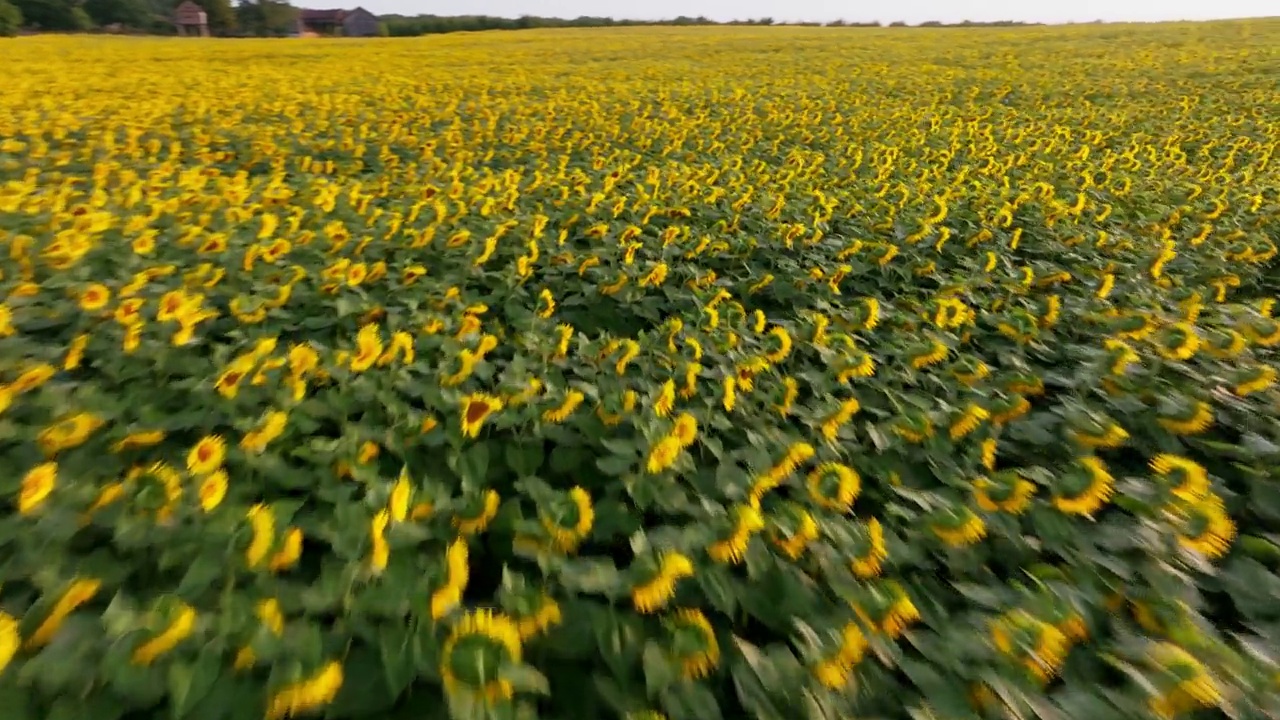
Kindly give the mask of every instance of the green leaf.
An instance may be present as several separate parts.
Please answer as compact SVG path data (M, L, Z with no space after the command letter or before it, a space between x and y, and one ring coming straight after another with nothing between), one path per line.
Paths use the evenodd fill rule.
M455 470L461 478L465 487L476 488L485 486L490 459L489 444L482 442L478 442L468 447L458 455Z
M634 461L631 456L611 455L607 455L596 460L596 467L607 476L618 477L626 474L631 470L634 465Z
M411 641L412 635L408 628L388 624L381 627L379 631L379 648L384 677L388 691L394 697L398 697L408 686L416 674Z
M642 659L642 664L647 692L651 697L674 682L679 678L679 670L669 658L666 653L656 642L650 641L645 644Z
M37 720L38 716L30 697L28 689L11 682L0 683L0 715L7 720Z
M516 692L533 693L541 695L550 695L549 683L546 677L534 667L524 663L504 666L500 672L500 676L510 681Z
M711 605L724 614L732 616L737 608L737 590L730 575L729 571L719 566L711 566L694 575L708 601Z
M785 712L775 702L770 689L765 686L757 672L752 666L742 662L735 662L731 669L731 676L737 696L743 707L751 717L761 720L789 720L792 716ZM778 688L784 692L786 688Z
M671 720L721 720L722 715L718 704L710 689L701 683L680 683L667 688L660 696L662 706Z
M226 566L219 558L208 555L199 555L192 561L175 591L176 594L188 600L194 600L208 590L226 571Z
M222 671L222 664L216 653L206 650L201 652L193 663L178 661L169 666L167 676L171 714L175 720L179 720L188 716L194 707L210 694Z
M517 442L506 444L504 451L507 465L520 477L530 476L536 474L544 459L542 442Z

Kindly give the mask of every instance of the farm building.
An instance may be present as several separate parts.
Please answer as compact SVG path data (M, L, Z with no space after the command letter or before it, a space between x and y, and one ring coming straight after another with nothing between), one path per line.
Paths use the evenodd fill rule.
M376 16L361 7L352 10L336 9L301 9L298 14L298 33L302 36L324 36L341 35L351 37L368 37L378 35L379 22Z
M203 8L190 0L185 0L175 8L172 19L178 34L184 36L190 35L209 36L207 15Z

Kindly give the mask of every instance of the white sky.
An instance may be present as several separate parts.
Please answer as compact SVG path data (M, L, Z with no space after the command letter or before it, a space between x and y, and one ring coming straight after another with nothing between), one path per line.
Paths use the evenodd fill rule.
M915 23L931 20L954 22L966 19L976 21L1011 20L1046 22L1086 22L1098 19L1117 21L1192 20L1280 15L1280 0L1059 0L1051 3L1043 0L893 0L887 3L852 0L652 0L641 2L622 0L433 0L427 3L414 0L351 0L376 13L459 15L476 14L515 17L524 14L557 17L573 17L585 15L638 19L656 19L703 15L718 20L772 17L778 20L827 21L838 19L853 21L904 21ZM304 6L325 0L302 0Z

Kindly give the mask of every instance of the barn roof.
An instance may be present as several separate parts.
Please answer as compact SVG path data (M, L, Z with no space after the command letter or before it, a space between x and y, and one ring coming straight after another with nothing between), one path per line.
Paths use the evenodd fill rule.
M185 0L176 7L173 13L175 20L180 22L201 23L205 22L205 13L202 7L191 0Z
M303 22L340 22L346 17L347 11L342 9L301 9L299 16Z

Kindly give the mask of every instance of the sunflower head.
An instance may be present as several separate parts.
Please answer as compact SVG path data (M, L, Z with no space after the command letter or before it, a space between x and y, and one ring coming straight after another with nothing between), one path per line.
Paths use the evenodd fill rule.
M985 521L965 505L955 504L929 514L929 527L934 534L947 545L954 547L964 547L979 542L987 533Z
M1017 515L1025 511L1029 506L1036 489L1034 483L1022 477L1016 471L1007 470L993 473L988 476L975 479L973 486L974 499L978 508L986 512L1004 512Z
M790 502L784 504L768 518L770 540L781 553L793 560L800 557L809 543L817 539L819 535L819 528L812 515L799 504Z
M691 679L697 679L707 676L719 664L720 650L716 634L707 618L700 610L689 608L680 608L664 620L664 626L668 634L668 652L681 666L684 676Z
M809 473L806 483L810 499L820 507L839 512L847 512L861 492L861 478L854 469L840 463L828 462L820 465Z
M924 442L933 436L934 428L932 423L928 416L921 411L908 411L908 413L895 419L892 426L893 433L910 443L917 444Z
M1073 515L1091 515L1103 507L1114 493L1114 479L1103 462L1095 456L1085 456L1077 459L1071 468L1056 479L1053 488L1053 504L1062 512Z
M1179 537L1179 544L1188 549L1198 552L1211 559L1220 558L1229 551L1236 534L1236 525L1227 513L1221 498L1215 495L1210 494L1192 502L1183 503L1177 512L1181 522Z
M1162 396L1157 405L1157 421L1159 425L1174 435L1184 436L1197 435L1212 425L1215 419L1212 407L1209 403L1192 397L1177 395Z
M517 623L509 617L484 608L464 615L453 628L442 649L440 670L446 691L451 694L465 694L482 702L491 703L511 698L515 689L501 674L502 668L520 662L522 653L521 637Z
M547 502L539 514L541 524L557 549L563 552L572 552L589 534L593 525L595 514L589 493L580 487L575 487L566 493Z

